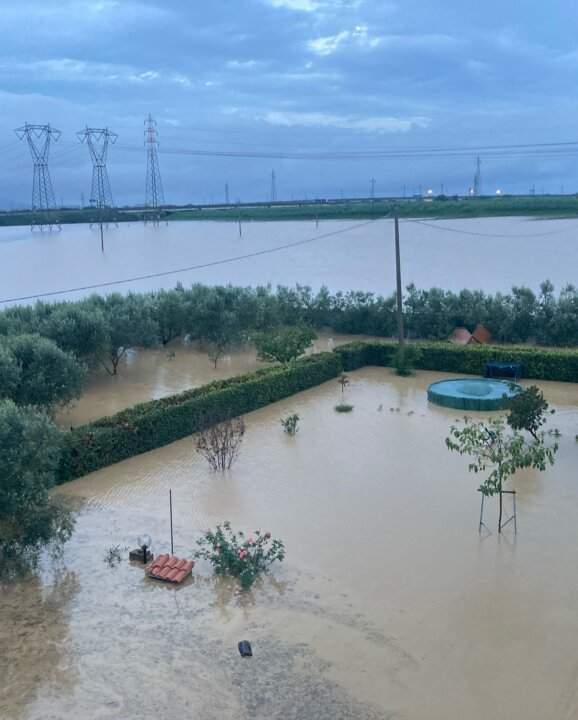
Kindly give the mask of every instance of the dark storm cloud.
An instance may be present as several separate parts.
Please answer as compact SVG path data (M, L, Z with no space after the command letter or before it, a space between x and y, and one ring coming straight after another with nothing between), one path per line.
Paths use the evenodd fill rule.
M86 149L78 144L74 132L86 125L108 125L119 133L118 145L110 152L110 174L118 203L141 202L143 169L142 140L143 117L150 111L158 121L162 148L297 150L462 145L574 139L575 91L578 78L578 43L574 38L578 9L572 0L558 0L549 4L447 1L442 3L363 0L214 0L210 3L183 1L82 0L67 2L51 0L3 1L0 5L0 107L0 205L27 204L31 161L11 131L24 122L50 122L64 131L51 165L58 196L77 203L80 186L89 186L90 170ZM471 180L472 158L441 160L337 162L330 165L276 160L280 195L366 193L369 176L376 176L380 193L444 182L448 190L462 193ZM272 161L197 158L164 154L161 159L167 198L176 201L221 199L225 179L242 199L264 197ZM569 190L578 187L572 161L565 157L545 160L522 158L484 160L486 182L524 192L532 182L546 183L553 192L564 182Z

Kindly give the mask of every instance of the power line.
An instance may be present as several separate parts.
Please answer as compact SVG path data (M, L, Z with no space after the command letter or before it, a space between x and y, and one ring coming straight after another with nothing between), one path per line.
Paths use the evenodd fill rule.
M469 146L395 149L369 149L365 150L296 152L282 150L271 152L257 150L253 151L185 148L165 148L161 151L166 154L188 155L206 157L218 157L268 159L325 160L386 158L427 157L451 157L475 154L483 154L490 157L500 157L560 154L568 155L569 151L578 152L578 141L559 142ZM120 145L120 149L131 151L139 150L136 146Z
M168 276L182 273L226 264L278 252L283 250L308 244L321 240L340 235L374 223L374 219L313 237L254 252L172 270L158 272L111 281L29 295L25 296L1 299L0 304L25 301L83 291L91 290L144 280Z
M405 219L403 223L412 223L425 226L431 228L459 234L481 237L514 239L519 238L547 237L567 232L567 228L546 233L518 234L505 234L485 233L473 231L462 230L415 219Z

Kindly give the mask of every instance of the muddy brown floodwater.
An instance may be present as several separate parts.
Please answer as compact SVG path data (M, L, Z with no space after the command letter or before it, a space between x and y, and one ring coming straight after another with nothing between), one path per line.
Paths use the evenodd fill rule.
M246 436L237 463L224 475L212 474L189 438L112 466L59 488L81 504L76 530L60 561L45 561L41 575L0 590L0 716L4 720L180 720L187 717L202 720L355 720L445 720L456 718L471 720L571 720L578 717L578 549L575 536L578 504L578 385L539 383L557 412L554 422L562 433L557 464L542 474L527 471L514 480L518 495L518 532L478 536L479 493L462 457L448 453L443 443L456 412L427 404L426 385L447 375L421 372L415 378L398 378L385 368L368 368L355 372L345 396L356 407L348 416L333 412L340 390L335 380L248 415ZM111 569L102 558L111 545L134 546L138 533L150 532L156 553L169 549L168 488L174 492L176 554L189 556L202 529L229 518L235 528L268 530L285 541L288 558L245 595L231 582L215 579L204 562L196 567L192 579L178 589L145 579L142 568L126 561ZM294 439L283 434L278 418L295 410L301 417L301 429ZM252 641L254 658L241 659L236 648L241 638ZM495 531L494 501L487 521Z
M233 351L218 361L216 369L208 357L207 349L197 342L187 344L178 339L163 348L129 350L120 363L117 376L112 376L102 368L96 368L88 378L82 397L58 413L57 420L62 427L76 426L107 415L111 415L135 404L159 398L222 379L254 371L267 364L257 360L255 347L247 346ZM320 332L309 352L331 351L335 347L348 342L371 339L370 336Z

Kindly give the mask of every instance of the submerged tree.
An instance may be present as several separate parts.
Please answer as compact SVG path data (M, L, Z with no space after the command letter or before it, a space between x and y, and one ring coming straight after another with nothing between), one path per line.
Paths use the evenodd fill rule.
M38 335L18 335L8 339L0 353L0 397L9 398L19 405L30 405L50 411L59 405L63 405L80 396L87 369L72 353L62 351L52 340ZM12 364L13 374L9 375L6 369Z
M267 332L255 334L254 340L258 353L258 358L264 361L271 362L288 363L294 361L306 351L317 337L313 329L307 326L300 325L293 327L281 327Z
M515 430L508 432L504 418L493 418L485 422L475 422L466 417L462 428L454 426L450 427L450 436L446 438L446 445L450 451L457 452L461 455L469 455L472 459L468 466L468 470L476 474L485 474L485 478L478 489L484 496L489 497L499 494L499 519L498 526L501 531L502 524L502 492L505 484L519 469L528 468L544 471L548 465L553 465L558 445L546 446L543 436L532 437L529 441L525 435Z
M206 458L213 470L223 471L230 469L239 452L245 431L245 424L242 418L234 418L214 425L199 433L196 443L197 450Z
M71 514L60 501L50 496L49 491L55 484L55 476L60 456L60 432L46 414L36 412L32 409L19 407L9 400L2 400L0 407L0 559L6 561L33 557L44 546L52 542L61 543L69 538L73 525Z
M507 418L508 425L515 430L525 430L531 434L533 438L538 439L538 433L540 429L547 421L547 414L553 415L555 410L549 410L549 404L545 399L541 390L535 386L530 386L514 396L510 402L509 411Z
M103 313L106 322L107 332L106 342L99 357L100 362L110 375L116 375L120 362L130 348L139 347L149 347L158 343L158 326L153 315L153 303L150 297L133 294L126 296L118 294L113 294L103 298L94 296L88 301Z

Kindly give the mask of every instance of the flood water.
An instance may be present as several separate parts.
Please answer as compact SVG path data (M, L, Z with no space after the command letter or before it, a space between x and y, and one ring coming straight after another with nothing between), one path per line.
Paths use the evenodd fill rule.
M178 393L187 389L207 384L211 382L254 371L268 364L257 360L257 354L254 346L248 346L232 351L219 361L216 368L209 359L206 348L197 342L188 344L178 339L163 348L141 349L130 350L119 363L118 374L114 377L101 368L96 368L87 379L81 398L59 411L57 421L63 427L80 425L101 417L111 415L136 404ZM351 341L368 340L370 336L320 332L308 352L330 351L335 347Z
M325 284L333 291L354 289L389 294L395 287L393 228L391 219L370 222L342 221L304 222L244 222L241 238L236 223L200 222L174 222L168 225L123 224L106 229L105 252L101 254L99 229L83 225L64 225L61 232L32 234L27 227L0 227L0 301L73 288L85 288L53 298L77 298L95 291L86 286L153 274L142 280L100 288L102 292L171 288L177 283L260 285L309 285L316 289ZM527 285L537 290L541 281L549 278L557 288L576 280L578 219L477 218L472 219L429 221L427 225L407 219L401 222L402 273L404 285L413 282L420 288L437 286L456 291L465 288L507 292L513 285ZM261 255L220 265L226 259L264 251ZM273 253L267 252L280 246L307 240L313 241ZM154 274L192 267L196 269L159 277Z
M539 383L556 410L555 423L562 433L556 466L544 473L525 472L512 484L518 491L518 532L478 536L479 495L465 459L447 452L443 442L456 411L427 405L426 385L446 375L421 371L415 378L398 378L385 368L367 368L353 373L345 398L356 407L349 416L333 412L341 391L335 380L248 415L246 436L237 463L224 475L211 473L189 438L102 470L58 489L82 504L76 531L60 561L47 561L41 576L0 589L0 717L7 720L147 720L193 718L204 720L378 720L447 720L452 717L473 720L569 720L578 717L578 613L578 548L576 544L578 385ZM239 594L234 583L215 580L206 564L197 565L193 579L179 589L144 579L142 568L125 560L115 569L102 560L110 545L133 546L139 532L151 533L155 552L167 551L169 544L168 489L173 491L175 514L175 553L189 557L201 530L229 518L235 528L268 530L286 542L287 558L247 594ZM292 411L301 415L301 430L293 439L283 433L278 419ZM253 642L253 659L240 659L236 643L244 638ZM495 532L495 501L490 502L487 522Z

